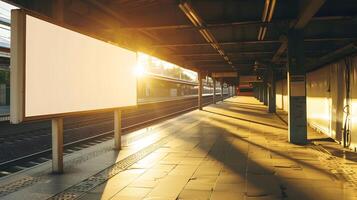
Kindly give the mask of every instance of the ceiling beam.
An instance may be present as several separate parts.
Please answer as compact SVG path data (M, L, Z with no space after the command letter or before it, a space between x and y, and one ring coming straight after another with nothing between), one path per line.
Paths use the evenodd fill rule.
M182 2L178 5L181 10L196 28L203 38L211 45L213 49L219 53L226 62L234 68L234 66L230 59L218 43L215 37L214 36L207 27L205 23L199 15L188 1L180 1Z
M225 54L232 55L249 55L266 54L272 54L275 52L269 51L258 51L256 52L228 52ZM220 54L216 53L190 53L186 54L172 54L172 56L188 57L193 56L220 56Z
M302 9L299 14L296 20L292 21L290 24L290 28L293 29L303 29L310 21L313 17L318 11L325 2L325 0L312 0L308 1L304 1L307 3L304 5L302 5ZM280 58L281 55L286 51L288 44L287 45L288 42L286 36L284 36L279 39L283 42L282 43L281 45L278 49L273 57L272 61L273 63L277 62Z
M218 42L218 44L223 46L224 45L237 45L254 44L265 44L274 43L278 43L281 41L277 40L261 41L257 41L251 40L253 41L234 41ZM182 43L180 44L161 44L153 45L152 47L156 48L157 47L185 47L202 46L208 46L211 44L207 43Z
M338 60L339 59L341 59L349 55L353 54L357 52L357 40L353 42L336 50L326 54L325 55L318 58L310 61L311 62L308 62L306 67L308 71L310 71L319 67Z
M270 44L281 43L284 41L278 40L254 40L250 41L232 41L218 42L218 44L222 46L229 45L246 45L265 44ZM306 42L320 42L339 41L353 41L357 39L357 37L330 37L328 38L307 38L303 40ZM175 43L170 44L168 43L166 44L159 44L153 45L150 47L155 48L175 47L189 47L204 46L208 46L211 44L207 43L181 43L173 44Z
M288 20L277 20L272 22L266 23L268 22L254 21L244 21L236 22L220 23L216 23L206 24L205 27L210 29L211 28L229 27L240 26L250 26L254 25L257 26L261 25L268 26L276 24L287 23L290 21ZM129 30L147 30L151 31L154 30L172 30L183 29L194 30L197 28L193 25L189 24L182 24L180 25L171 25L151 26L146 26L134 27L136 26L130 27L122 27L122 29Z
M269 22L264 22L259 20L243 21L230 22L222 23L208 23L206 24L206 28L211 29L225 27L247 26L272 26L280 24L288 24L294 20L292 19L276 19ZM169 25L147 26L139 26L123 27L122 25L121 29L126 30L130 30L128 31L135 30L151 31L160 30L169 30L186 29L191 30L189 29L195 30L196 28L194 25L190 24L180 24L178 25ZM342 20L349 20L353 19L353 16L322 16L320 17L314 17L310 20L313 21L321 21Z

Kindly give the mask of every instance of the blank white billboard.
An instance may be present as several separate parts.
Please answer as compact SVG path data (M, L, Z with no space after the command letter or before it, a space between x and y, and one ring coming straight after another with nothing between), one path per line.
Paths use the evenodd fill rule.
M52 116L61 116L81 112L109 109L132 106L137 105L137 82L133 72L136 64L136 53L128 50L76 32L48 22L24 13L23 11L13 11L14 22L18 25L24 25L26 32L24 40L21 45L21 37L14 41L14 51L11 57L20 60L12 62L13 66L12 82L16 82L18 86L14 88L14 94L12 103L17 106L21 106L21 100L23 105L22 111L23 115L14 113L11 121L15 123L32 118L48 118ZM24 83L22 91L20 86L22 79ZM16 30L15 23L13 31L20 31L18 26ZM23 35L20 33L13 33L18 37ZM25 52L20 48L21 46L25 48ZM21 59L25 60L21 65ZM19 112L19 108L13 110Z

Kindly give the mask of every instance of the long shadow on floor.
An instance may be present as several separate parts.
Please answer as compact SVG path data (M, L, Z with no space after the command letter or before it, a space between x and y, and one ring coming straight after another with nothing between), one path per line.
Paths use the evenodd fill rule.
M223 102L229 104L230 104L235 107L245 109L253 110L263 112L265 112L269 109L265 106L263 107L251 105L247 105L243 104L244 105L229 103L231 102Z
M226 100L224 102L232 103L233 104L248 105L255 106L259 106L263 107L264 105L261 103L250 103L238 102Z
M302 160L296 159L292 157L279 152L274 150L252 142L248 140L243 137L233 134L229 135L238 139L239 139L252 145L271 152L279 156L290 160L302 165L304 165L310 168L320 172L326 175L327 176L331 176L332 174L327 171L324 170L308 163ZM249 127L242 125L233 123L219 119L214 119L214 120L220 123L225 124L231 126L235 126L236 128L247 129L249 128L252 132L259 132L259 130L252 128L254 127ZM277 136L278 135L269 132L265 132L263 133L265 137L276 138Z
M258 111L242 109L234 109L229 107L225 107L224 110L245 115L251 115L256 117L265 118L270 116L271 114L265 111Z
M258 124L262 125L276 128L285 130L289 130L285 127L279 126L272 124L261 122L256 121L243 118L237 117L232 116L220 113L207 110L203 110L203 111L214 114L222 116L231 118L244 121Z
M267 196L271 196L280 199L286 199L290 193L298 194L300 199L310 200L316 197L310 193L308 193L300 188L296 187L292 184L285 184L289 182L286 178L275 175L273 173L270 169L249 158L245 152L236 148L228 139L232 136L247 143L261 147L245 139L235 135L222 128L219 128L209 123L204 122L199 125L202 127L207 127L206 130L202 128L197 134L199 134L200 142L205 142L206 135L214 129L213 135L214 133L217 138L216 143L208 153L208 155L221 163L226 167L241 177L245 177L248 175L246 180L249 185L250 189L247 190L245 194L247 197L260 196L262 197ZM249 171L246 166L243 171L241 163L245 161L250 163L247 164L253 168L260 168L259 172ZM184 134L175 134L176 137L187 142L192 142L191 139ZM217 151L215 148L224 148ZM270 180L267 183L261 180Z

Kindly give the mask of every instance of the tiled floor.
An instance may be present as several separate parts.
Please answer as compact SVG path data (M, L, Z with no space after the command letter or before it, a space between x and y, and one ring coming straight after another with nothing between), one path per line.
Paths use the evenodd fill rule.
M189 199L200 200L261 199L292 199L301 200L309 199L338 200L357 199L355 176L357 162L336 157L329 153L319 146L311 144L304 146L293 145L287 142L287 128L285 123L274 114L267 113L266 108L253 98L245 97L227 99L222 103L206 107L201 111L193 111L179 121L171 121L172 128L166 130L167 136L166 141L162 142L149 153L135 163L105 179L101 183L83 191L79 198L84 200L97 199L130 200L144 199L151 200L164 200ZM75 187L69 187L66 191L77 191ZM313 133L313 137L319 137L319 134ZM94 175L90 180L94 180L98 176ZM87 178L83 183L89 183Z
M202 120L198 125L184 132L177 132L172 140L157 150L150 156L133 165L126 172L128 178L118 178L125 175L119 173L117 178L111 179L81 199L121 199L126 200L133 199L210 199L214 200L245 199L351 199L354 194L353 188L344 183L343 179L332 172L328 165L322 165L320 152L308 146L298 146L287 143L287 129L284 123L274 115L266 113L266 108L251 98L237 98L226 100L223 104L207 107L203 111L191 117Z

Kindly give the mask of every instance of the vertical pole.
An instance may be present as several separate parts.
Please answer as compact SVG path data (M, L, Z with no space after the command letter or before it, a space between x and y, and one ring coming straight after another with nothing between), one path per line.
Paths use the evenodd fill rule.
M259 101L262 102L263 102L263 95L264 97L263 92L263 86L260 82L259 87Z
M223 102L223 79L221 82L221 99Z
M297 144L307 144L307 127L306 104L306 87L305 82L306 82L304 62L303 37L303 30L290 30L288 33L288 56L287 75L289 104L288 115L288 122L289 142Z
M263 85L263 101L264 105L268 105L268 88L267 79L267 75L265 72L264 76Z
M122 118L122 113L120 109L116 109L115 111L114 109L114 141L115 149L120 150L121 150L121 144L122 126L121 120Z
M198 75L199 88L198 89L198 106L199 110L202 110L202 95L203 89L202 76L202 72L199 72Z
M52 119L52 169L53 173L63 173L63 119L61 118L54 118L56 119Z
M273 113L277 112L276 111L276 89L275 76L274 69L271 67L269 67L268 72L270 87L269 86L269 91L268 112Z
M216 96L215 98L216 94L216 81L217 80L213 79L213 102L215 105L216 101Z
M230 96L231 98L232 96L232 92L233 94L232 90L232 86L229 86Z

